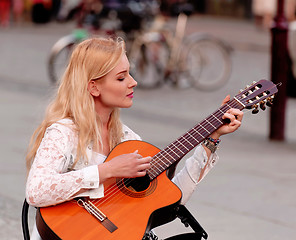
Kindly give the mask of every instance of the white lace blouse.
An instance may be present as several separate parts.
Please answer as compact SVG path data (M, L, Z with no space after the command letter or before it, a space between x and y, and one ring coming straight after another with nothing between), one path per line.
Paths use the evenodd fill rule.
M104 196L104 186L99 181L99 174L97 165L103 163L106 158L104 155L94 152L91 145L87 146L87 151L88 161L81 159L75 165L74 169L72 168L76 155L78 138L77 133L73 129L73 122L69 119L64 119L48 127L33 162L28 176L26 188L26 198L29 204L38 207L43 207L57 204L81 196L86 196L92 198L100 198ZM183 194L181 204L186 203L194 191L198 183L198 179L202 179L216 163L218 159L217 154L212 154L208 160L205 150L199 145L194 152L193 156L187 159L183 168L172 180L181 190ZM131 140L142 140L139 136L123 124L124 135L122 141ZM200 176L202 168L206 168L202 176Z

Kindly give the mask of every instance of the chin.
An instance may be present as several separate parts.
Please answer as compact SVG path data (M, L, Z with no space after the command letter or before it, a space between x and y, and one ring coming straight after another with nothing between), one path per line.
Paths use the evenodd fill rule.
M126 104L123 108L128 108L132 107L133 103L132 101L130 104Z

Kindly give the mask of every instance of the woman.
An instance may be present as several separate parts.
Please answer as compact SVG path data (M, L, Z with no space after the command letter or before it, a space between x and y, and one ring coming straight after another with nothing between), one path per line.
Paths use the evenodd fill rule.
M121 142L128 140L140 140L139 136L121 122L119 118L119 108L130 108L133 104L134 90L138 83L129 75L129 63L126 55L124 42L119 39L117 40L94 38L85 41L78 45L73 53L58 90L56 97L48 107L45 118L33 135L27 158L27 166L29 171L26 190L26 197L29 204L34 206L41 207L53 205L79 197L100 198L104 196L104 188L103 184L107 179L116 177L125 178L131 178L145 176L147 170L150 166L151 157L143 157L136 152L122 155L115 157L109 161L104 162L111 149ZM230 119L230 123L223 126L212 134L206 145L197 147L192 157L187 160L184 168L172 179L183 192L182 203L186 202L195 189L197 184L213 166L218 157L214 152L220 136L235 131L240 126L243 114L237 109L230 109L223 117ZM40 239L35 228L32 239ZM224 101L229 101L228 96Z

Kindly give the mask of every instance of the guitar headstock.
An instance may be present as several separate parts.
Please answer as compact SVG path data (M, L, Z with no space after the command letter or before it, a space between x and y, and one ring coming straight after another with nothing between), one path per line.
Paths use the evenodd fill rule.
M247 109L253 109L252 113L258 113L259 111L258 107L260 106L261 110L265 110L266 106L267 106L271 107L274 96L274 94L278 92L277 86L272 82L264 79L257 82L254 82L251 86L247 86L247 88L243 90L238 94L234 97Z

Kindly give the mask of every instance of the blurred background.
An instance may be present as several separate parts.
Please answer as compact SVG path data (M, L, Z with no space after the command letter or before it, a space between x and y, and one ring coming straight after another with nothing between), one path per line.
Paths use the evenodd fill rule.
M134 107L122 111L122 120L146 141L163 148L218 108L227 93L233 97L242 89L260 79L267 79L278 85L279 93L275 96L273 107L253 115L251 110L245 110L244 120L240 130L223 138L218 153L220 157L219 163L200 184L187 206L209 235L209 239L270 239L294 239L296 234L296 194L294 185L296 180L296 90L295 69L296 63L295 10L296 4L294 0L165 0L161 1L71 0L0 0L0 144L1 161L0 176L0 239L22 239L21 210L25 195L26 172L25 165L26 150L32 133L41 121L46 107L54 94L63 68L73 47L80 41L93 35L121 36L126 40L132 71L139 85L135 92ZM178 220L156 229L160 238L179 233L191 231ZM30 227L34 220L34 209L30 209ZM224 77L212 75L220 71ZM183 167L184 161L180 161L178 168Z

